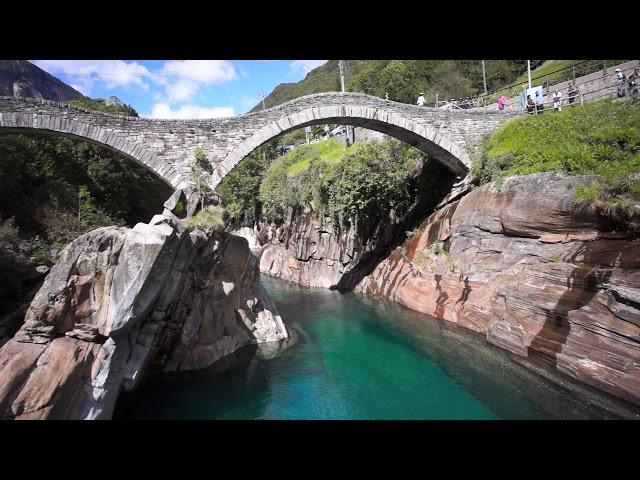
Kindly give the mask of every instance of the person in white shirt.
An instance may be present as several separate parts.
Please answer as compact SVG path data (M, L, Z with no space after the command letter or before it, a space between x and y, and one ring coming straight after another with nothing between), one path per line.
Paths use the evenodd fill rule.
M618 84L617 92L617 96L620 97L624 97L625 95L625 86L626 78L625 74L620 70L622 69L617 69L615 70L617 77L617 86Z
M554 110L559 111L561 111L562 103L562 96L560 91L556 90L553 95L553 102Z
M422 92L421 91L417 100L417 105L422 106L424 106L426 103L426 101L424 97L425 94Z

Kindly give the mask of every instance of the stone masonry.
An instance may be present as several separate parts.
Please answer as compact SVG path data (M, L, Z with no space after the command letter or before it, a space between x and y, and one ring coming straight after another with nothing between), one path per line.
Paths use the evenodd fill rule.
M395 102L359 93L335 93L331 92L304 96L266 110L232 117L202 120L163 120L128 117L92 111L57 102L26 98L0 97L0 133L15 133L45 131L90 141L119 152L148 168L176 189L188 186L190 165L197 147L205 151L213 166L212 186L216 186L233 167L256 148L284 132L310 125L338 123L379 131L417 147L445 165L460 177L464 177L470 166L468 152L484 135L493 131L511 115L481 112L446 111Z

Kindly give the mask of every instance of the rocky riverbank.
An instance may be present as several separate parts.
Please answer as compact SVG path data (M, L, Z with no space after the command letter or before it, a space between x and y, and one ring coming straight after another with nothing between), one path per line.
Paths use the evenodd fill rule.
M281 340L289 335L274 305L259 283L258 264L244 239L229 234L187 230L175 216L158 214L149 224L138 223L133 229L112 227L97 229L78 238L65 248L30 305L22 328L0 350L0 417L21 419L110 419L120 390L133 390L147 373L158 371L193 370L204 368L244 345Z
M412 204L401 211L383 211L374 207L359 217L352 218L348 224L337 224L330 218L318 215L310 205L301 211L289 211L286 219L278 223L262 220L254 229L254 235L249 229L245 230L250 240L261 245L260 272L309 287L318 287L334 289L344 292L350 291L402 242L406 229L419 224L452 190L457 191L462 187L455 184L455 177L444 167L433 160L424 163L418 175L414 180Z
M557 173L510 177L498 190L486 185L472 191L460 199L450 201L430 215L405 243L395 249L358 281L355 291L398 302L407 307L486 335L487 341L516 355L540 363L633 403L640 404L640 242L637 229L638 215L604 210L593 205L582 205L575 202L575 186L589 183L588 177L564 177ZM356 265L363 266L371 244L382 245L388 238L384 234L388 225L380 224L370 237L360 237L357 228L337 235L309 212L304 212L280 228L280 234L266 240L260 263L261 271L302 285L335 288Z

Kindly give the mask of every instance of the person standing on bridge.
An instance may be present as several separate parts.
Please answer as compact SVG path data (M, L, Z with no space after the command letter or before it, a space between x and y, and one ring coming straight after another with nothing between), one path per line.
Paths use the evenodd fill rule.
M632 98L638 94L638 80L640 77L640 67L636 67L633 72L628 78L628 88L629 94Z
M556 90L553 95L553 102L554 110L559 111L561 111L562 103L562 96L560 91Z
M533 100L530 95L527 95L527 101L526 105L527 111L528 114L532 114L534 112L535 108L535 104Z
M620 99L621 98L625 96L625 87L626 77L624 73L619 68L615 70L617 77L617 95Z
M544 104L544 98L540 91L536 91L535 95L536 113L539 114L543 114Z
M579 90L577 86L574 81L570 81L568 87L568 101L571 106L574 102L579 92Z
M427 103L426 102L424 95L426 95L422 92L421 91L417 100L417 105L422 106L423 106Z

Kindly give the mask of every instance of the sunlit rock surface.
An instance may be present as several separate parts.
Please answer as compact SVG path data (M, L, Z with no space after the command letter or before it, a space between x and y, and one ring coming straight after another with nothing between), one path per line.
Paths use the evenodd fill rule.
M289 335L273 303L259 283L258 264L244 239L228 234L186 230L175 217L158 215L148 224L138 224L132 229L112 227L97 229L76 239L64 250L28 309L23 327L0 350L0 417L21 419L110 419L120 390L134 390L147 372L202 369L247 344L280 341Z
M632 226L637 220L637 211L632 218L616 218L597 211L595 207L576 205L574 194L575 186L587 182L583 177L564 177L555 173L512 177L496 192L488 184L437 211L425 221L420 231L397 249L357 286L356 291L396 301L407 307L485 334L488 341L517 355L530 358L631 402L640 404L640 241Z

